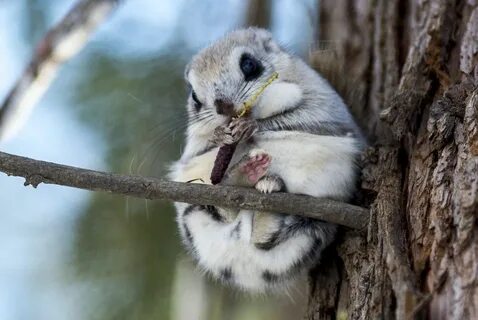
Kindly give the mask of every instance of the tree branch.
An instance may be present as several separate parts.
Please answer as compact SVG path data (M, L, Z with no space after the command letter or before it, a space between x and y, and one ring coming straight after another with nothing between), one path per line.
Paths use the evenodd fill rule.
M209 205L273 212L281 212L314 218L356 229L364 230L368 222L368 210L360 207L327 199L321 199L303 195L283 193L262 194L251 188L246 188L174 182L161 179L101 172L46 162L0 152L0 171L10 175L24 177L26 186L30 184L35 187L41 183L61 185L95 191L102 191L149 199L168 199L174 201L194 204Z
M34 52L31 61L0 107L0 141L12 136L22 125L38 100L43 96L53 80L59 67L79 52L85 45L89 37L100 23L104 20L120 0L80 0L57 25L52 28L39 43Z

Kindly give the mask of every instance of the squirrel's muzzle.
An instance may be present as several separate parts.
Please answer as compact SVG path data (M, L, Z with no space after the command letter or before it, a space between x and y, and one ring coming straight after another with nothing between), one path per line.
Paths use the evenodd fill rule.
M234 114L234 105L231 101L223 99L216 99L214 103L216 108L216 112L221 115L229 116L233 116Z

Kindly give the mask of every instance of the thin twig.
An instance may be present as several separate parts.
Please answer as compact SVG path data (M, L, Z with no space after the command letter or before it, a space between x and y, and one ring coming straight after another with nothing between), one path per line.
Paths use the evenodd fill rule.
M27 67L5 99L0 108L0 142L12 136L23 124L37 102L46 91L55 77L59 67L79 52L85 45L89 37L100 23L104 20L120 0L80 0L59 23L49 30L33 52L32 58Z
M154 178L101 172L46 162L0 152L0 171L10 175L24 177L26 186L30 184L36 187L41 183L54 184L96 191L104 191L147 199L166 199L194 204L210 205L270 212L281 212L310 217L346 226L354 229L365 230L368 220L368 210L357 206L327 199L316 198L309 196L285 193L262 194L250 188L246 188L175 182Z

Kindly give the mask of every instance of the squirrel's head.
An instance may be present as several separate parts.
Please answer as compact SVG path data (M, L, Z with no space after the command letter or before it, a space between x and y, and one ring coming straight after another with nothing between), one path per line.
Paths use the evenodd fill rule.
M257 28L250 28L233 31L198 53L187 66L185 72L185 79L190 88L190 92L187 105L190 125L197 124L197 129L206 134L216 127L228 123L232 116L239 112L244 102L251 98L254 94L277 71L279 75L278 80L268 87L255 103L257 105L252 108L252 116L256 118L264 118L270 115L260 111L260 105L275 105L274 101L266 101L272 99L276 101L287 95L286 100L301 94L297 84L287 78L288 71L293 63L293 58L278 45L272 38L271 33L266 30Z

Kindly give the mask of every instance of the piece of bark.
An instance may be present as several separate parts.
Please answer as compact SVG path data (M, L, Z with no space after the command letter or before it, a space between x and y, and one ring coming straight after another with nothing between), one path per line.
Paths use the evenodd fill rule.
M237 146L237 142L233 144L225 145L220 147L217 154L213 167L210 178L212 184L215 185L219 184L222 181L231 161Z

